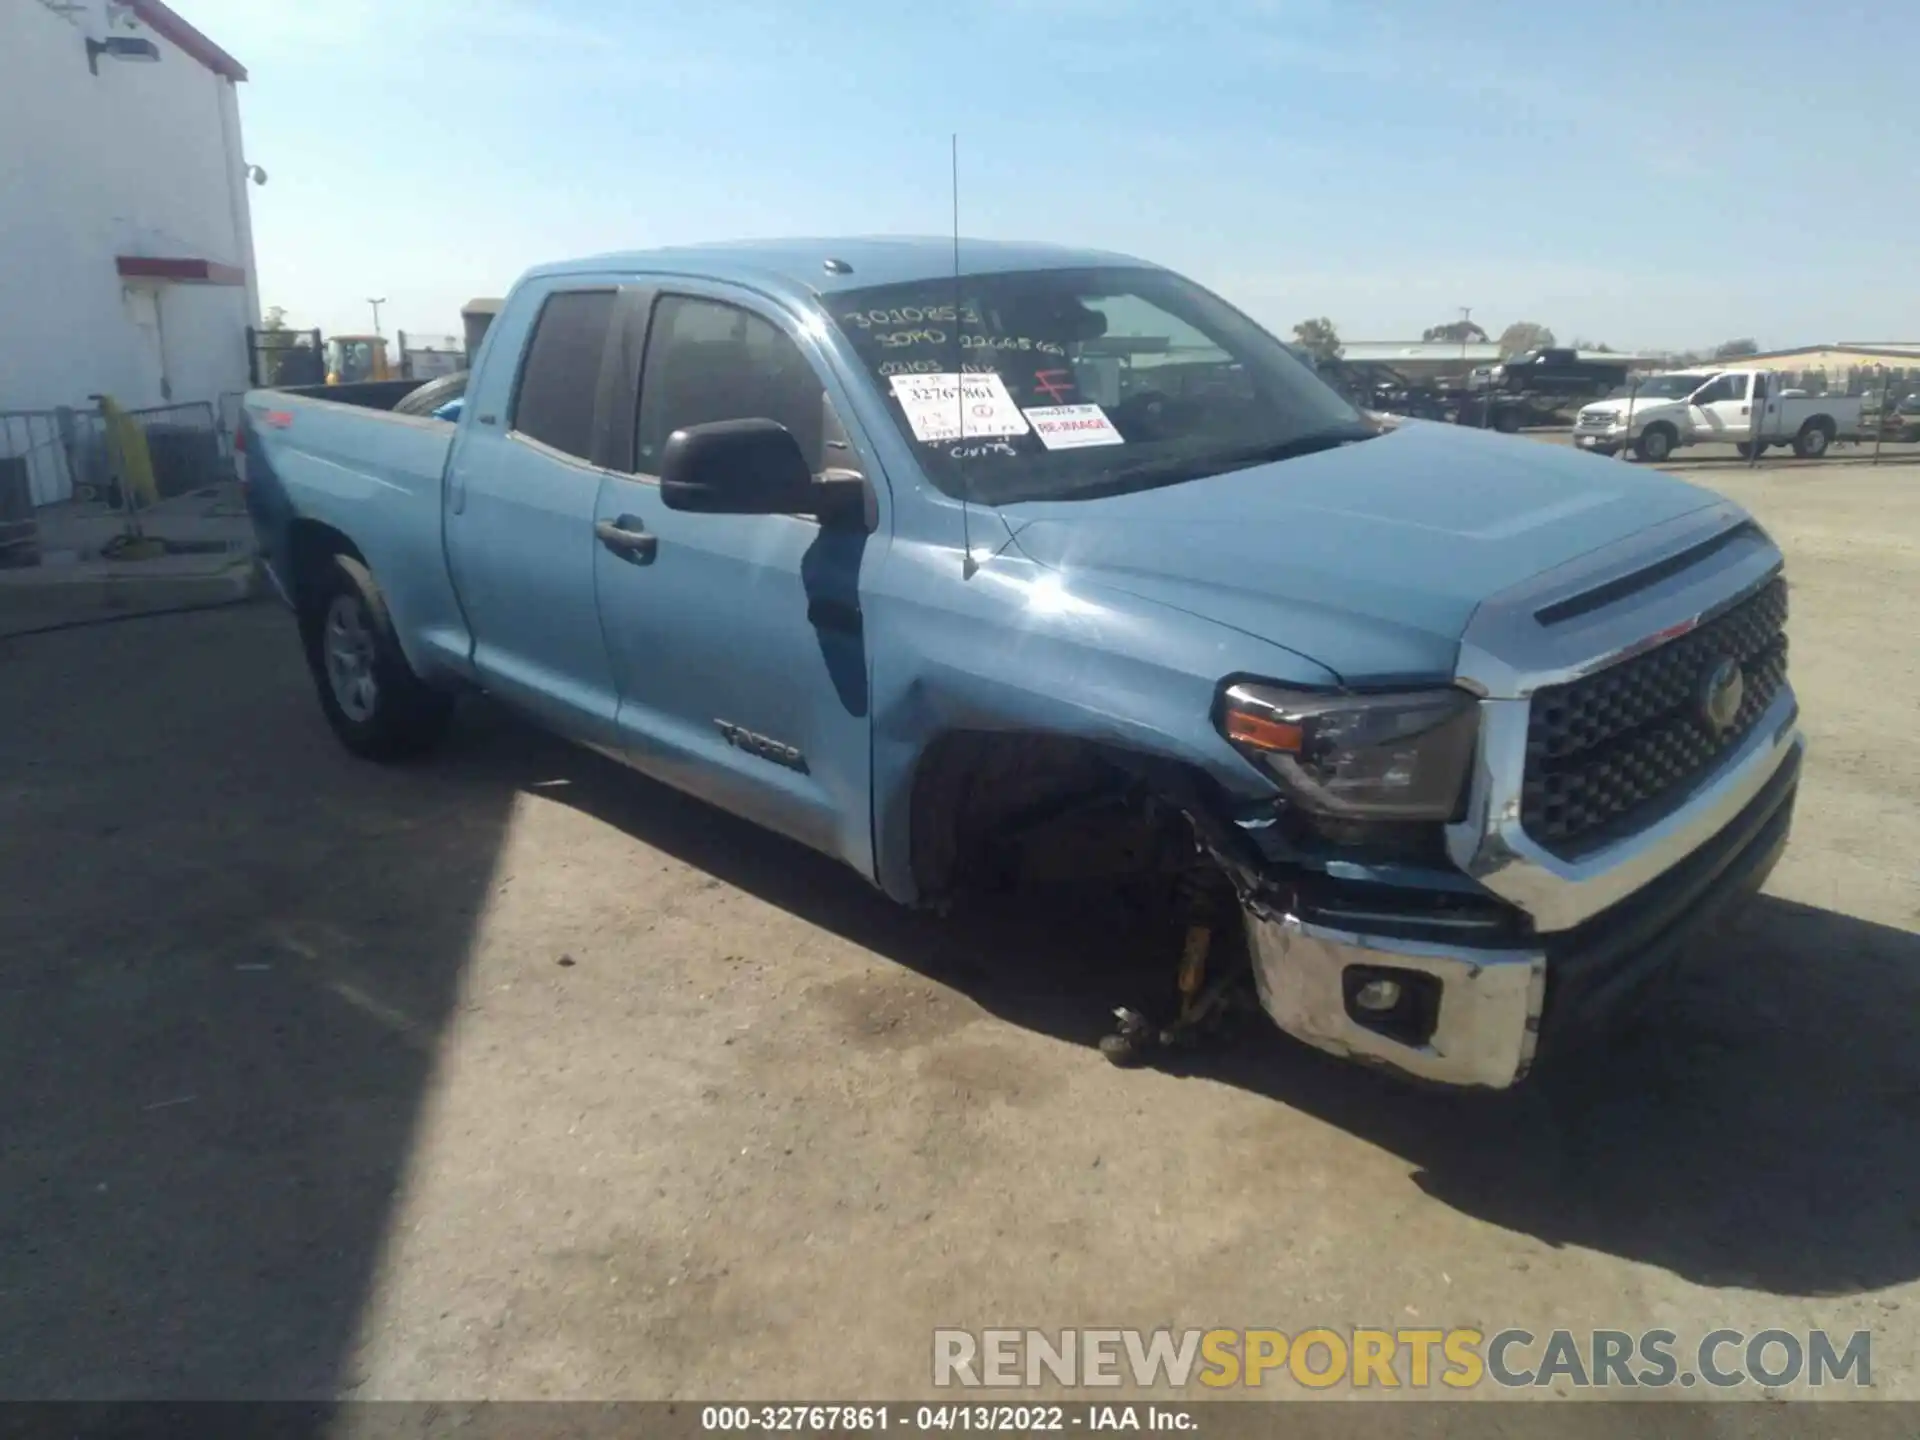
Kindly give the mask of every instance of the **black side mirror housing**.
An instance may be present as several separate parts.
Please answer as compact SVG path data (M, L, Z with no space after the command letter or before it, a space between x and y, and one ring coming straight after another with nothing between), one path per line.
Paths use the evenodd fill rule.
M668 509L699 513L732 514L810 514L815 510L814 478L793 434L774 420L754 418L713 422L675 430L663 449L660 472L661 499Z
M661 499L668 509L694 513L813 515L825 526L877 529L877 503L871 484L856 470L830 469L816 479L792 433L774 420L755 418L713 422L675 430L663 449L660 473Z

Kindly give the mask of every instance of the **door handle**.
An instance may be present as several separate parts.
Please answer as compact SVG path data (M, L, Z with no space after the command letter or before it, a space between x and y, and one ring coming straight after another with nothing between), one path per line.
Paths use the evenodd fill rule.
M1739 413L1744 416L1750 414L1750 407L1743 405L1740 409Z
M595 523L595 533L600 542L610 550L635 564L651 563L657 553L658 537L646 531L642 520L633 515L623 514L612 520L600 520Z

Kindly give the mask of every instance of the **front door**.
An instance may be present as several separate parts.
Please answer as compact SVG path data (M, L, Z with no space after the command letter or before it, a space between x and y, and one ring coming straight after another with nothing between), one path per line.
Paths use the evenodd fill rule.
M861 611L862 577L883 549L888 501L876 469L862 463L822 377L831 373L810 339L783 313L716 288L707 293L660 293L647 316L632 318L647 338L630 473L603 480L596 519L608 531L594 558L599 609L619 688L618 730L635 767L841 859L872 876L869 668ZM666 439L681 427L735 418L774 418L794 433L815 469L863 469L877 492L879 530L823 526L811 517L696 514L666 510L655 477Z
M1719 376L1695 395L1690 408L1696 439L1742 444L1751 437L1752 423L1747 374L1730 372Z
M172 390L167 363L165 335L160 294L158 290L144 285L123 287L123 303L138 340L134 350L138 367L136 393L115 397L128 408L170 403Z

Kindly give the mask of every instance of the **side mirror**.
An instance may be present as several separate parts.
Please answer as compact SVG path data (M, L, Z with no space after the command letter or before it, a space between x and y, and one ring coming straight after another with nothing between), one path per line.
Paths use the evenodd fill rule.
M736 419L686 427L673 432L663 450L660 473L661 497L667 508L687 512L729 514L809 514L815 511L814 478L796 440L785 427L770 419Z

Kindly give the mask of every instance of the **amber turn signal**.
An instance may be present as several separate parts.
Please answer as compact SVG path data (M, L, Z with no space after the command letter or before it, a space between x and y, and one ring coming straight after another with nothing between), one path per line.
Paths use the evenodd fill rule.
M1225 717L1226 734L1230 740L1268 751L1298 754L1304 745L1304 733L1300 724L1242 710L1227 710Z

